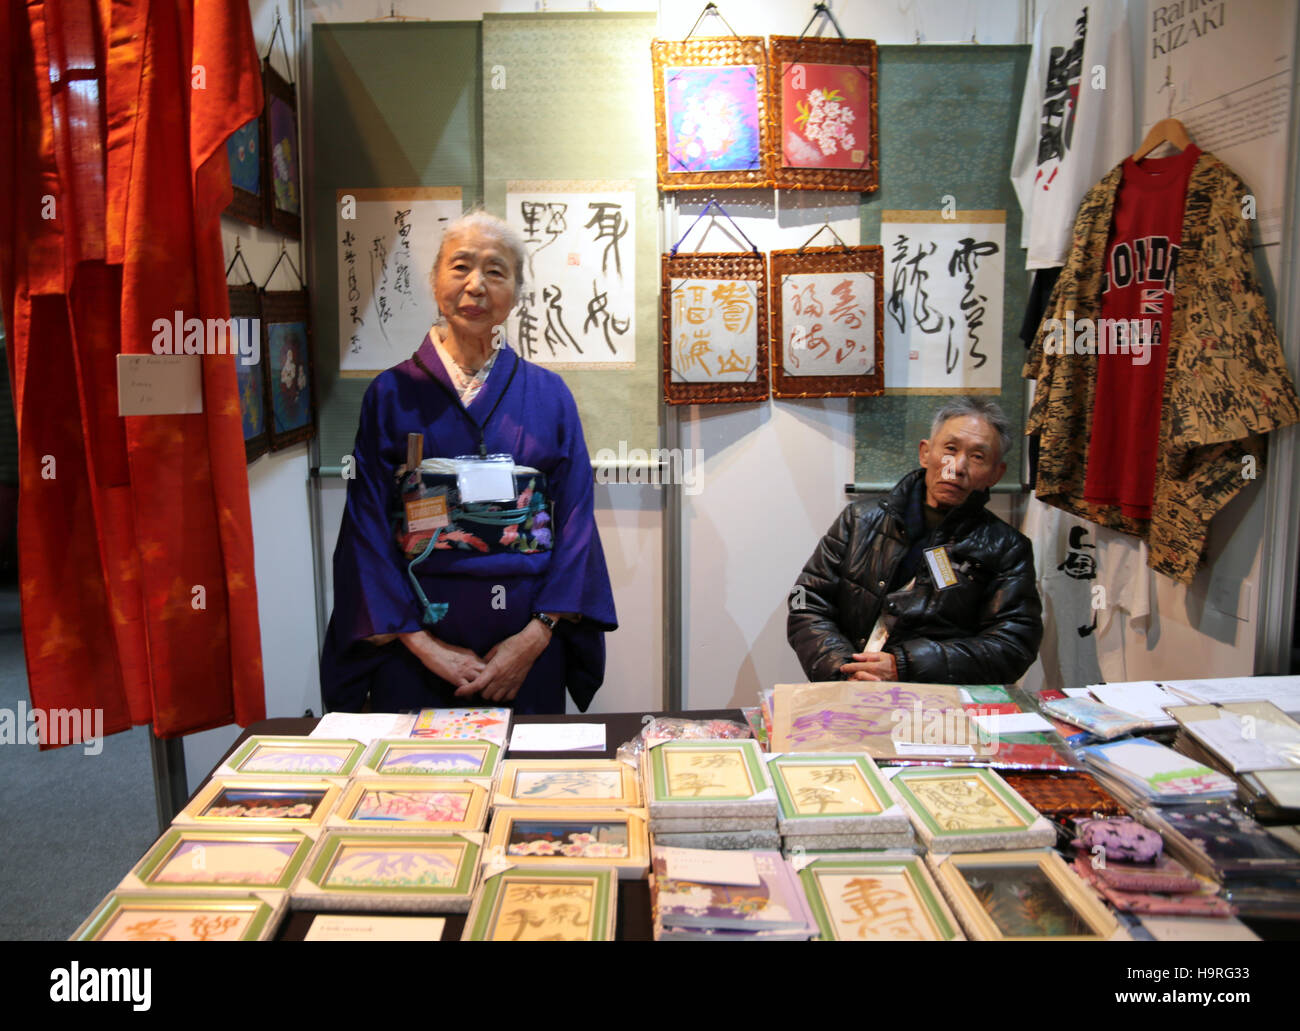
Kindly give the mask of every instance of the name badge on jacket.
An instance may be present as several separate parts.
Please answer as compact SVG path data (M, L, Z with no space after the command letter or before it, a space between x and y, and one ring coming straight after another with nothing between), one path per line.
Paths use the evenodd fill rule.
M924 550L923 554L929 567L932 579L938 589L942 590L956 585L958 581L945 546L940 546Z

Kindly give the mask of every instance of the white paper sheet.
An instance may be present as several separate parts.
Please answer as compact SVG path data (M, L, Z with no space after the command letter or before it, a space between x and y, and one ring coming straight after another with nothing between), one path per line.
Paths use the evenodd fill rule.
M409 736L415 717L411 714L369 713L365 714L338 712L326 714L308 736L321 738L357 740L368 745L382 738Z
M757 282L751 280L671 279L672 383L730 383L753 382L757 374L758 309Z
M385 916L317 915L305 935L305 941L437 941L441 938L446 922L442 917Z
M1196 702L1223 704L1241 701L1271 701L1279 708L1293 716L1300 716L1300 676L1262 676L1243 678L1219 678L1196 680L1162 681L1161 685Z
M511 751L557 751L590 750L603 751L606 746L605 724L565 723L516 723L512 729L509 747Z
M994 736L1009 734L1045 731L1049 731L1054 729L1051 723L1036 713L1007 714L993 713L971 717L972 721L987 734Z
M789 376L867 375L875 370L876 325L874 277L865 273L788 274L781 282L781 291L784 371Z
M1271 722L1267 720L1220 710L1216 719L1203 720L1188 724L1187 731L1227 762L1234 771L1241 772L1296 767L1300 767L1300 733L1293 728Z
M668 879L710 884L722 884L758 886L761 882L752 853L743 851L690 849L673 847L661 847L666 860L666 871Z
M1173 726L1176 722L1165 711L1165 707L1183 705L1183 700L1167 691L1154 682L1129 682L1103 685L1091 685L1089 689L1094 697L1103 703L1138 716L1158 726Z

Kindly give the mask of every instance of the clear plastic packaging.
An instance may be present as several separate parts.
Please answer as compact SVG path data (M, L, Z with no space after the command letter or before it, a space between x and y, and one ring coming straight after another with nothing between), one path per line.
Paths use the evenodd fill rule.
M723 719L693 720L676 717L646 717L641 733L618 748L616 755L619 760L638 767L643 750L661 742L672 740L693 740L744 739L752 736L748 727L743 724Z

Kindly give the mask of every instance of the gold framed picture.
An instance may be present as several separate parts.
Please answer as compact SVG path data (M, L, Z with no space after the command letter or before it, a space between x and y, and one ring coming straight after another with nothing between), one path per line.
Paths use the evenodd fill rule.
M631 766L617 760L507 760L502 765L493 803L496 807L518 806L606 808L616 806L641 807L640 778Z
M464 781L434 781L421 777L376 777L353 779L346 788L335 810L326 820L330 827L367 828L386 831L482 831L486 822L489 794L481 784Z
M623 878L638 878L648 869L649 845L644 809L536 809L521 807L494 809L488 837L488 862L530 866L615 867Z
M607 941L615 937L618 871L609 867L579 870L573 869L532 867L527 869L511 869L488 877L483 881L465 925L462 940L489 941Z
M289 828L322 825L337 802L342 788L328 780L302 778L214 777L175 818L175 823L268 828Z

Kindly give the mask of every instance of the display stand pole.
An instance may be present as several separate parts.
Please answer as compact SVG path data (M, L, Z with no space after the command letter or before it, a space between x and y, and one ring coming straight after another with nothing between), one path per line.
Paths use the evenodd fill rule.
M160 835L166 831L175 816L185 805L189 796L182 738L161 739L152 733L152 726L149 741Z

